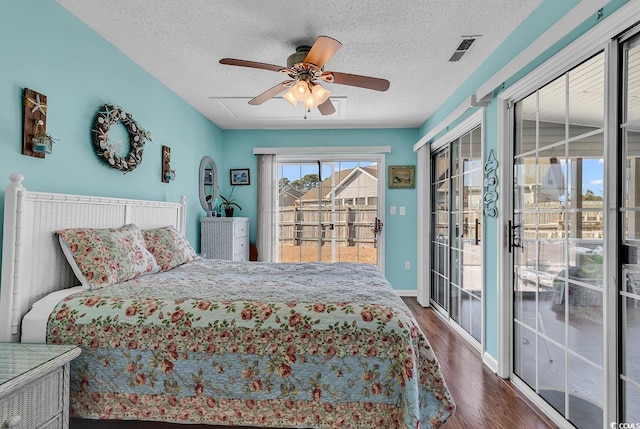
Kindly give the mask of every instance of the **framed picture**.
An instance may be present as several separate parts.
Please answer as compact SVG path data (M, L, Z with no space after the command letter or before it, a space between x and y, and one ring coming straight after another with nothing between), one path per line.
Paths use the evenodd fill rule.
M415 188L415 166L389 166L388 186L390 189L399 188Z
M249 169L230 169L230 179L231 185L250 185L250 176Z

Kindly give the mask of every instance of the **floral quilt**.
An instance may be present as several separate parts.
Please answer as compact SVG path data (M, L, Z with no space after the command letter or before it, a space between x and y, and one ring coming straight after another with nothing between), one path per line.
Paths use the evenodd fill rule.
M289 264L196 260L165 272L71 295L59 304L49 318L47 337L50 343L77 344L83 353L71 363L71 416L88 418L125 419L269 427L344 428L416 428L439 427L455 410L435 356L412 314L375 267L349 263L297 263Z

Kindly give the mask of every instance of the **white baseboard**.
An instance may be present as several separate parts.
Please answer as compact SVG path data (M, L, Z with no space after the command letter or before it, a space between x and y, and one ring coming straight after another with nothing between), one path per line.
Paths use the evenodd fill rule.
M483 355L483 363L496 374L498 373L498 361L492 356L486 352L484 352Z
M417 290L413 290L402 289L398 290L395 290L395 291L399 296L404 297L417 297Z

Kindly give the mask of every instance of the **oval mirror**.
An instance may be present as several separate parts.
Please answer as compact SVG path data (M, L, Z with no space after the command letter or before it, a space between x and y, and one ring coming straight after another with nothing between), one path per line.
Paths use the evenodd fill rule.
M199 169L199 196L202 207L206 212L210 212L213 208L214 202L217 196L218 183L217 174L217 167L215 162L209 155L202 158Z

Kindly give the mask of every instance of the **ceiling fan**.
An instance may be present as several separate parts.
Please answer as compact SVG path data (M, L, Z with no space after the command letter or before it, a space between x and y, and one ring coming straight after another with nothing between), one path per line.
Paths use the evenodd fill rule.
M289 89L283 97L293 105L297 105L298 101L302 102L305 112L316 106L322 115L330 115L335 112L335 108L329 98L330 92L322 86L320 82L346 85L381 91L386 91L390 84L388 80L360 75L329 71L324 71L324 65L342 46L341 42L326 36L319 36L311 47L307 46L301 46L297 48L295 53L288 57L286 67L258 62L228 58L224 58L219 61L221 64L261 69L285 73L289 78L259 95L249 101L249 105L259 105Z

